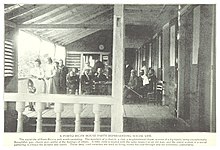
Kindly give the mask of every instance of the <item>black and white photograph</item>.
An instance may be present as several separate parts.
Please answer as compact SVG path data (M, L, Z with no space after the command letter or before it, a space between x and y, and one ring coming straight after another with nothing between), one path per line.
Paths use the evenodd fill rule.
M45 4L33 3L4 3L4 30L3 34L4 84L4 118L2 122L4 126L4 133L61 133L85 134L94 133L124 133L128 135L135 133L198 133L216 133L216 4L168 4L164 2L160 4L97 4L73 4Z

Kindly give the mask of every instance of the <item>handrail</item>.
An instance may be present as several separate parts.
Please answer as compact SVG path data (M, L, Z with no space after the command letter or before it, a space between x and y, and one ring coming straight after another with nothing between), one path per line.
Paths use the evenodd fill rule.
M22 93L4 93L4 101L9 101L14 102L12 101L22 102L26 101L35 102L50 102L59 103L84 104L101 104L112 105L116 102L112 96L105 96L87 95L80 95L82 96L77 95L73 95L57 94L40 94Z

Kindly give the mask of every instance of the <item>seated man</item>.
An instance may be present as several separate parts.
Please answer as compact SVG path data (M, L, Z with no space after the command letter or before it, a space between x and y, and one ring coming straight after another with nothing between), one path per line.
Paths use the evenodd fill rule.
M81 75L81 80L82 94L86 95L91 94L92 90L92 75L90 74L91 70L89 69L85 69L82 76Z
M144 97L147 96L148 88L149 84L149 80L147 76L146 75L145 73L144 75L144 70L141 70L140 73L140 78L139 76L140 80L141 78L142 84L140 88L140 92Z
M128 83L129 84L124 86L126 87L124 93L124 97L129 99L130 98L135 97L139 96L137 97L142 97L142 96L138 91L139 87L140 89L139 79L137 75L137 71L132 69L131 71L130 78Z
M94 75L93 78L94 88L93 86L94 90L94 94L101 95L105 95L106 91L107 91L107 87L105 85L106 80L107 82L107 78L103 73L103 72L102 68L97 68L97 70Z
M66 80L67 84L67 88L68 94L76 94L77 96L79 89L79 76L77 74L78 71L77 68L73 68L69 73L70 74L67 74Z
M156 91L156 86L157 80L154 69L150 68L149 71L148 75L149 83L149 92L153 92Z

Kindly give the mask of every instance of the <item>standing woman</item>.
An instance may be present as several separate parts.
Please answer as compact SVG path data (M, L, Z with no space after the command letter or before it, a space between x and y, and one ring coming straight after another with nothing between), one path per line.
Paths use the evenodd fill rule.
M59 81L60 77L59 63L56 61L54 63L54 71L53 69L54 73L54 77L53 75L54 81L54 82L57 93L59 93L60 83Z
M41 63L40 59L36 59L35 62L35 67L30 70L30 74L31 78L28 81L28 92L31 93L41 94L46 92L46 84L44 78L45 75L44 72L43 68L41 68ZM32 102L30 102L29 105L29 110L34 111L34 107Z
M57 94L57 92L54 79L55 74L54 69L54 65L52 64L52 60L49 56L49 58L47 58L47 63L45 69L45 76L47 89L46 92L48 94Z
M31 80L32 80L35 87L36 88L36 92L34 92L38 94L41 93L45 93L46 91L46 86L44 78L45 76L43 68L41 68L41 63L40 59L36 59L35 62L35 67L30 70Z
M66 90L67 89L66 84L66 79L68 72L68 68L63 64L63 60L61 58L59 61L60 79L59 77L60 82L60 86L59 93L62 94L66 94L67 93Z

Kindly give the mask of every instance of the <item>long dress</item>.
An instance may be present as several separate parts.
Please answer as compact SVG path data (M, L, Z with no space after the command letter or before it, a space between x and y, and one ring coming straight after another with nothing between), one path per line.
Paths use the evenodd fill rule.
M32 69L31 68L30 73L31 77L29 81L31 80L33 83L32 85L31 83L31 87L28 82L28 92L30 93L34 93L39 94L46 93L46 84L44 79L45 73L44 75L44 70L40 67L36 67ZM29 102L29 110L31 111L35 111L34 107L34 103L33 102Z
M54 67L52 64L48 64L47 66L46 64L45 71L45 79L47 88L46 91L47 94L57 94L57 91L54 79L53 77L55 76Z
M62 65L59 69L60 73L60 79L59 77L60 84L59 93L62 94L66 94L66 77L68 73L68 68L67 67L63 65L63 67Z
M53 77L55 86L57 93L59 93L60 85L60 81L59 83L60 77L60 70L58 68L54 68L53 73L54 71L54 76Z
M44 70L40 67L36 67L32 69L31 69L30 73L31 77L32 82L33 81L35 89L36 87L36 92L34 92L38 94L42 93L45 93L46 91L46 85L44 79L43 79L45 75L44 72Z

